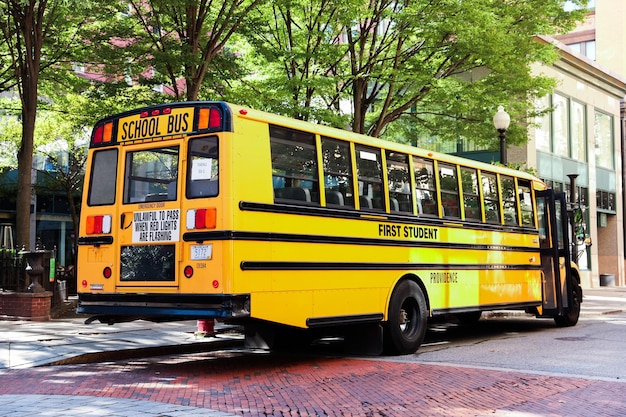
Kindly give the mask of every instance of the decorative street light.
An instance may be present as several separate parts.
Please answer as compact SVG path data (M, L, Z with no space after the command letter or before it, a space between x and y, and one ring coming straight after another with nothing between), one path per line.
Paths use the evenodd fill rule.
M506 132L509 126L510 122L510 117L508 113L504 111L504 106L498 106L498 112L494 115L493 120L494 125L499 134L500 142L500 161L503 165L507 165L506 144Z

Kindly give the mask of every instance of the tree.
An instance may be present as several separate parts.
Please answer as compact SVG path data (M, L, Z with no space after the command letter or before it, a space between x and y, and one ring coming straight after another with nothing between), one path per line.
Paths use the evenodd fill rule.
M30 247L30 221L32 182L31 177L35 127L38 105L41 98L39 94L40 81L46 80L56 83L68 83L72 73L69 69L71 63L72 51L83 46L79 30L86 20L85 15L97 20L97 14L88 13L91 2L68 2L61 0L3 0L0 4L0 22L2 33L0 47L2 68L0 70L0 88L4 91L16 91L20 100L21 140L17 151L18 169L18 185L16 207L16 232L18 244Z
M291 115L301 103L320 110L308 110L309 114L323 115L322 109L335 111L347 104L351 107L349 128L356 132L404 140L408 127L414 136L435 136L442 140L456 140L466 136L486 145L494 137L491 119L497 105L504 105L515 121L507 135L511 143L522 143L526 138L523 125L533 111L533 98L546 94L554 85L554 81L532 73L531 66L536 63L552 63L557 57L553 47L536 41L536 34L550 34L566 31L582 16L581 11L565 12L562 0L513 0L505 2L478 0L392 0L367 0L354 3L316 0L316 14L296 0L284 0L273 4L280 19L264 19L247 33L256 52L262 54L274 71L282 68L282 84L274 77L275 84L289 86L295 94L297 88L307 87L307 100L294 102L300 95L280 95L281 100L290 99L283 106L283 113ZM322 56L297 52L308 51L314 37L321 34L334 35L332 59L327 59L325 46L321 46ZM335 12L338 17L326 27L314 26L303 24L311 16L330 16ZM318 79L331 75L336 87L334 91L323 88ZM284 38L287 33L290 40L301 40L297 45L266 42ZM288 51L282 57L290 65L277 65L273 59L280 56L280 47ZM293 68L299 69L302 76L299 84L295 83ZM315 60L315 71L306 71L311 65L311 55ZM337 49L344 49L340 60L336 56ZM316 120L334 124L335 120L322 120Z
M280 113L297 119L322 121L337 127L346 127L351 119L339 111L340 99L346 95L342 92L347 86L342 77L347 67L345 43L340 42L345 27L350 25L357 14L358 3L352 0L339 2L335 0L290 0L274 2L270 5L256 8L252 14L251 24L241 30L241 40L237 47L246 64L250 75L240 83L240 88L229 94L236 99L232 101L240 101L267 111ZM240 45L247 42L254 48L248 51Z
M163 90L178 100L195 101L202 95L202 90L210 89L207 81L216 80L213 90L221 90L225 79L229 78L229 70L233 69L234 58L227 50L228 41L243 23L250 11L266 0L150 0L146 1L130 0L130 10L122 17L124 30L110 27L108 43L94 43L93 53L107 62L105 71L112 76L123 74L143 84L164 85Z

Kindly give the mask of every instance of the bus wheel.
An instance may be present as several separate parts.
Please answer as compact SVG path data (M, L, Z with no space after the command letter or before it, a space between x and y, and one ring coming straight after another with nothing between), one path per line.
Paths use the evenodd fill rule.
M567 327L576 325L578 321L580 315L582 298L582 290L577 280L573 278L574 286L572 297L572 305L566 309L563 315L554 317L554 320L557 326L563 327Z
M425 298L421 289L414 281L408 280L404 280L397 285L392 294L389 305L388 320L385 325L385 333L384 337L385 345L385 351L390 354L407 354L414 353L420 346L424 338L427 327L427 321L428 315Z

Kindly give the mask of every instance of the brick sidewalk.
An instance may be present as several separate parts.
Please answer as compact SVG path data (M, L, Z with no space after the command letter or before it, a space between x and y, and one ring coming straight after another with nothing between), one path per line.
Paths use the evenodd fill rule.
M288 358L267 354L215 358L205 354L138 360L125 363L89 364L43 367L24 370L8 370L0 373L0 394L45 394L93 396L142 400L211 409L246 416L516 416L522 415L561 416L622 416L626 407L626 384L621 382L444 366L361 359L292 357Z

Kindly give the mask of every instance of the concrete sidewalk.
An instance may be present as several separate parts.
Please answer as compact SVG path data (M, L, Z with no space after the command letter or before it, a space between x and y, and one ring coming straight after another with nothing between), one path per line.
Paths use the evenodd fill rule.
M99 356L106 355L109 361L111 352L117 352L116 360L141 356L162 355L170 353L172 348L180 349L180 345L185 345L188 352L217 349L242 343L234 333L226 337L206 337L197 334L197 321L158 323L139 321L109 325L96 322L84 325L85 317L61 318L43 322L25 321L0 321L0 369L6 368L19 369L51 364L71 363L74 358L80 357L82 361L96 362Z
M221 337L200 337L196 335L197 327L196 321L161 323L139 321L116 324L112 326L95 322L88 325L84 324L86 317L73 316L43 322L21 321L0 321L0 369L14 368L26 368L55 363L71 362L73 358L79 357L83 360L98 361L98 355L103 353L118 352L118 359L133 357L133 353L146 355L169 354L168 348L177 348L185 344L190 351L214 350L241 344L241 336L236 333L224 333L225 329L218 324L216 328ZM616 313L626 311L626 287L603 287L585 290L581 316ZM145 352L153 348L154 352Z

